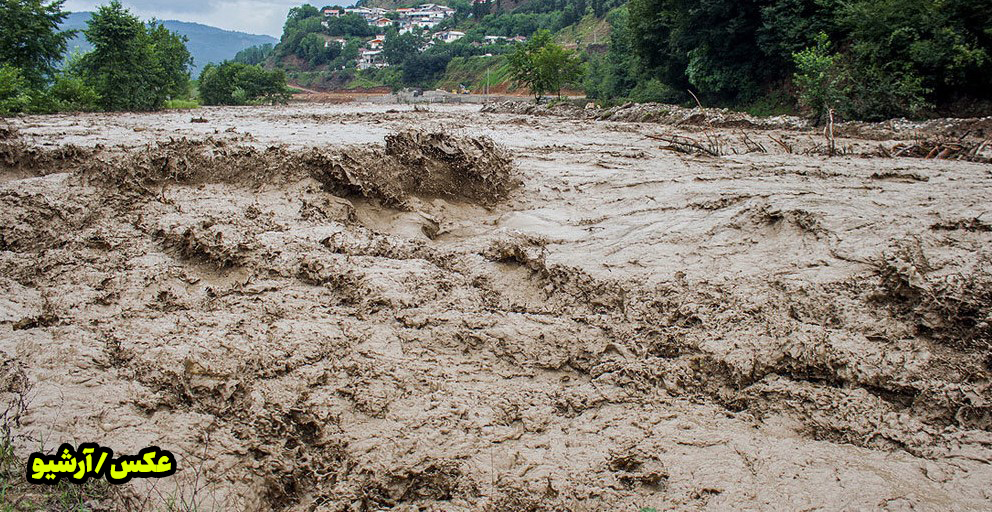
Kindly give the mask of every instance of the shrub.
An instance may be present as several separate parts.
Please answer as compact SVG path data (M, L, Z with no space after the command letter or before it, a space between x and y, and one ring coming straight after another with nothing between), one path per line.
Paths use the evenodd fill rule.
M93 111L98 110L101 98L94 88L86 84L83 79L65 74L59 74L49 90L48 94L56 111Z
M844 85L845 77L840 65L840 56L831 53L831 44L826 34L822 33L818 37L816 46L809 47L792 55L797 70L793 77L794 84L797 90L797 97L800 108L817 120L822 120L825 114L831 109L839 108L846 100Z
M16 113L24 112L28 109L32 102L31 92L28 86L27 81L23 76L20 69L4 64L0 64L0 116L7 116Z
M166 101L164 107L167 109L195 109L200 107L200 103L194 100L184 99L175 99Z
M260 67L229 61L218 66L210 65L206 66L200 75L199 86L201 99L205 105L245 105L251 103L285 103L289 97L285 74L282 70L266 71Z

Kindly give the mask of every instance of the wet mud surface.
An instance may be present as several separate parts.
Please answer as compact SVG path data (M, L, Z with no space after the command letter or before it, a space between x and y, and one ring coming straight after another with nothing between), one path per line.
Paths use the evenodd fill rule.
M893 149L918 143L927 133L842 134L831 157L821 132L790 127L693 126L482 112L476 107L347 105L270 108L212 108L183 113L27 117L10 121L0 132L0 395L18 456L63 442L96 442L127 454L152 444L167 448L179 458L179 472L166 480L133 482L102 507L157 509L177 495L205 510L616 510L785 509L987 510L992 497L992 166L974 161L893 156ZM720 156L674 144L692 139Z

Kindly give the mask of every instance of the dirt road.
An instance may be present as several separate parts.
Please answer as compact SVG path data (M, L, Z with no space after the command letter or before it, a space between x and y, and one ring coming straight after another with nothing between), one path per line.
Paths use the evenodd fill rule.
M402 106L348 104L257 108L206 108L191 112L29 117L11 121L0 159L0 393L20 461L40 446L92 441L128 454L154 444L176 453L180 469L173 478L132 482L96 506L159 509L166 503L196 503L198 510L598 510L799 509L986 510L992 507L992 165L974 162L880 157L921 135L837 139L842 156L826 157L822 135L791 130L673 125L480 112L477 106L432 106L429 111ZM409 145L383 145L387 137L410 129L448 131L465 139ZM672 136L715 141L721 156L672 149ZM510 153L516 174L508 177L482 141L486 136ZM424 167L425 158L446 159L469 154L459 169Z

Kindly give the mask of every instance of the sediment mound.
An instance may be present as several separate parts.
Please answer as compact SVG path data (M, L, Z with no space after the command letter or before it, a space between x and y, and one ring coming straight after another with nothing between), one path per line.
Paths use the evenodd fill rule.
M72 145L61 146L55 149L47 149L32 145L26 142L16 128L9 125L0 125L0 164L4 171L26 171L39 176L56 172L63 172L71 169L92 156L99 148L91 150Z
M271 146L264 150L249 146L233 145L211 138L200 140L172 139L123 155L110 155L106 158L87 161L80 166L80 173L95 182L118 189L141 193L153 192L149 188L168 184L231 183L256 186L266 183L280 183L309 176L319 180L330 192L374 199L392 206L403 206L411 195L434 196L490 204L505 198L517 184L511 156L487 138L458 137L441 132L406 131L388 136L384 147L363 148L353 147L291 150L281 146Z
M341 151L312 150L303 155L303 161L313 175L332 191L357 194L382 200L388 204L401 205L407 196L412 195L467 199L484 204L490 204L505 198L518 184L510 155L487 138L472 138L458 137L442 132L403 131L386 137L385 147L368 149L358 148Z

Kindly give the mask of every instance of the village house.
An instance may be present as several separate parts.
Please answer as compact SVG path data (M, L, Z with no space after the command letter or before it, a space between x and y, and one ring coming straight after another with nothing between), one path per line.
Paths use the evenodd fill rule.
M362 17L367 23L372 24L377 20L385 16L387 12L385 9L379 8L371 8L357 7L355 8L348 8L344 9L345 13L350 14L356 14Z
M344 10L346 14L355 14L364 17L371 15L371 10L366 8L361 8L358 7L354 8L345 8Z
M340 10L336 9L330 9L328 8L323 11L324 16L327 17L340 17L342 14Z
M465 32L455 31L444 31L436 33L433 37L440 40L445 43L450 43L458 40L465 36Z
M369 24L378 28L385 28L397 24L400 34L410 33L418 29L432 29L446 19L454 15L456 10L447 6L434 4L424 4L411 8L398 8L393 10L359 7L343 9L343 13L359 15ZM335 16L331 13L338 12L338 16L342 15L338 10L325 9L325 16ZM386 18L386 13L395 13L397 19Z
M333 37L324 35L325 40L324 47L327 48L334 46L342 47L346 45L347 41L346 39L338 37Z
M367 48L373 50L377 50L382 49L385 39L385 35L377 35L374 39L370 40L366 43Z
M357 64L358 69L363 70L373 68L381 68L388 67L388 64L386 63L381 50L361 49L359 53L359 58Z

